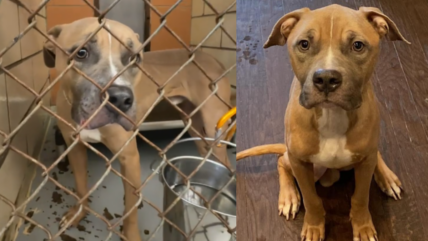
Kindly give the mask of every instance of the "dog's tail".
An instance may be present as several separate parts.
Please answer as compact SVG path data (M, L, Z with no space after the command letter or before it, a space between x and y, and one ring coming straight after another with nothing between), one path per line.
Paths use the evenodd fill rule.
M236 160L239 160L248 157L252 156L256 156L266 154L274 154L283 155L286 151L286 146L283 144L266 144L268 145L263 145L254 147L237 153L236 158Z

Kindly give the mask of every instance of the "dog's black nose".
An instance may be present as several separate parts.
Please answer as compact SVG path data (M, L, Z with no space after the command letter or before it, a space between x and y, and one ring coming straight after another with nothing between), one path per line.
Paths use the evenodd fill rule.
M313 82L315 87L321 92L323 92L327 94L336 90L342 83L342 77L341 73L335 70L321 69L319 69L314 73L313 78Z
M109 95L109 102L123 112L127 111L132 107L134 99L132 90L128 87L122 86L111 86L107 91ZM110 105L106 105L107 107Z

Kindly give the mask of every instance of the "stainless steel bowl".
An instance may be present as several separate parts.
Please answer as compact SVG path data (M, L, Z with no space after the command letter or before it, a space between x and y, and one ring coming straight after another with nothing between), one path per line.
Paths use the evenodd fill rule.
M208 201L233 178L232 182L224 188L222 192L213 201L211 205L211 209L227 221L229 228L236 228L236 180L225 166L217 162L211 160L207 160L190 180L190 185ZM191 190L186 190L187 185L181 175L170 166L167 165L163 167L161 174L164 185L164 209L168 208L175 200L179 195L183 194L179 202L167 213L166 217L184 232L189 235L201 218L206 209L203 200ZM236 233L229 233L224 225L218 218L208 211L198 226L192 241L236 241ZM191 156L182 156L171 159L170 162L185 175L188 176L200 165L203 158ZM165 222L164 229L164 241L181 241L187 240L178 230L171 225Z

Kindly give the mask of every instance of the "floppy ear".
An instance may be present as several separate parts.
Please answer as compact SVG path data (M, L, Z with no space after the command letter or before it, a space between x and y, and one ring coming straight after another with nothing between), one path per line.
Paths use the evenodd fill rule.
M359 11L364 14L368 21L372 24L375 29L379 34L382 37L386 36L392 41L400 40L405 42L410 45L410 42L403 37L396 25L389 17L382 13L380 9L372 7L361 7L360 6Z
M47 40L44 45L43 48L43 53L45 65L50 68L54 68L55 66L55 49L56 47L51 41ZM62 25L57 25L49 30L47 34L48 34L49 38L56 40L59 36L62 30Z
M300 19L303 14L308 12L311 10L308 8L302 8L289 13L285 15L280 19L277 22L274 26L271 33L263 47L268 48L275 45L279 45L282 46L286 44L288 36L295 25Z

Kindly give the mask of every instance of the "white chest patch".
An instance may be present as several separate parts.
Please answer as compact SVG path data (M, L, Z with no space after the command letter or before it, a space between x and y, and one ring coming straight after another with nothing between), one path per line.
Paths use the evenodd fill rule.
M91 143L97 143L101 142L101 134L99 130L97 129L90 130L84 129L80 131L80 136L82 140Z
M351 165L352 158L352 154L349 150L345 149L346 141L346 132L349 126L349 120L346 111L339 109L322 109L322 116L318 119L319 141L319 153L310 158L313 163L324 167L336 169L340 169Z

